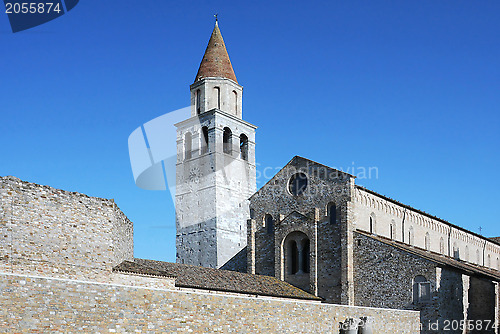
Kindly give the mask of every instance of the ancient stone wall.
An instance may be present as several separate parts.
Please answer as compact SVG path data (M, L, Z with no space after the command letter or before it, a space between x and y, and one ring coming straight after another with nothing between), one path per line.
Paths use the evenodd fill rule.
M496 288L495 283L489 280L476 277L472 277L451 268L441 268L435 263L386 244L359 233L354 233L354 255L355 305L393 308L420 311L420 319L422 326L422 333L495 333L493 328L496 318ZM419 275L423 276L430 284L430 299L423 301L416 298L415 278ZM467 325L472 329L468 332Z
M299 231L307 235L310 241L310 258L311 268L309 277L311 285L310 291L324 298L329 302L346 303L341 297L343 288L347 289L348 275L341 276L352 267L352 257L343 254L347 252L347 242L342 249L341 235L347 235L348 213L352 179L349 175L341 173L327 167L299 157L296 157L279 172L249 200L252 216L248 228L249 272L273 276L289 281L293 284L294 280L286 276L286 250L285 239L291 233ZM291 193L289 187L290 177L301 171L307 175L307 185L303 193L296 196ZM328 210L328 204L336 204L336 217L331 219ZM273 227L269 228L266 215L271 215Z
M92 270L108 270L125 260L133 260L133 225L112 200L97 198L22 181L14 177L1 177L0 182L0 265L4 267L27 266L36 264L40 267L76 267Z
M401 309L414 309L412 292L413 280L417 275L423 275L431 284L431 290L436 291L436 265L433 263L418 256L402 251L366 236L355 232L354 235L354 264L355 294L355 304L361 306L368 306Z
M193 292L132 286L128 285L125 278L117 284L103 284L74 280L7 274L1 273L0 278L0 330L7 332L91 332L131 333L135 332L162 333L186 332L207 333L221 332L254 333L339 333L338 324L348 318L373 317L373 333L418 334L419 312L344 306L274 298L233 296L225 294Z

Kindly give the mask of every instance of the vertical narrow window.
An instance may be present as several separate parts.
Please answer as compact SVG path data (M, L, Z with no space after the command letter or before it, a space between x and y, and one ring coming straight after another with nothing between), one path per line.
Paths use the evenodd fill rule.
M335 203L329 203L327 207L328 207L328 211L329 223L331 224L335 224L337 221L337 211Z
M241 134L240 137L240 155L241 159L246 160L248 160L248 138L245 134Z
M267 233L270 234L274 233L274 224L273 217L271 215L267 214L265 217L265 224Z
M376 221L375 214L373 213L371 213L369 220L369 225L370 233L376 234Z
M453 247L453 257L456 259L460 259L460 254L459 247L458 247L456 242L454 242Z
M469 249L467 245L466 245L464 253L464 257L465 261L468 261L469 263Z
M480 260L480 253L479 248L476 252L477 264L479 265L481 261Z
M216 107L217 109L221 109L221 96L220 87L214 87L214 89L216 100Z
M185 155L185 159L190 159L192 156L192 136L190 132L187 132L185 135L184 145Z
M201 92L199 88L196 92L196 111L198 115L201 113Z
M392 241L393 237L393 233L394 227L392 223L391 222L390 229L390 238Z
M234 111L236 115L238 111L238 95L236 91L233 91L233 95Z
M488 254L487 259L487 265L486 263L487 267L491 267L491 256L492 255Z
M408 233L408 241L409 245L414 245L414 236L413 227L410 227Z
M430 250L430 236L428 232L427 232L425 236L425 248L426 250Z
M444 240L442 236L440 239L440 253L444 255L445 253Z
M304 241L303 239L302 256L302 267L303 265L302 271L305 273L309 273L310 271L310 243L309 239L305 239Z
M208 152L209 146L208 129L209 128L205 126L203 127L202 128L201 149L201 153L204 154Z
M231 130L227 127L225 127L223 131L223 152L227 154L231 154L232 152L232 134Z
M291 257L291 274L295 274L298 272L299 268L298 261L299 263L298 256L298 251L297 242L294 240L293 239L290 243Z

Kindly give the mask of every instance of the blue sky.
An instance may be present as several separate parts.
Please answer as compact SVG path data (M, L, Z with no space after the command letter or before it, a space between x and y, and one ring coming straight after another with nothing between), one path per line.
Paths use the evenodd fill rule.
M487 236L500 236L499 220L500 120L500 1L410 1L246 2L82 0L71 12L51 22L24 32L12 34L5 14L0 15L0 34L2 49L0 99L0 175L13 175L25 180L100 197L113 198L135 224L135 257L175 261L175 230L173 206L167 193L141 190L135 186L128 157L127 138L134 129L153 118L189 105L189 92L214 24L213 13L219 13L219 22L238 81L244 86L243 118L257 126L257 161L260 167L281 167L297 154L336 168L378 167L378 178L358 179L357 183L469 229Z

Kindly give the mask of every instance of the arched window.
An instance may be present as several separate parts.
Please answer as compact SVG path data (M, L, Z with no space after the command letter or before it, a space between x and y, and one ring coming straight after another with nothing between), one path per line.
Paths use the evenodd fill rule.
M414 244L414 234L413 227L410 227L408 233L408 241L409 245L413 246Z
M216 99L217 105L216 103L216 108L219 109L221 108L221 98L220 87L214 87L215 94L217 101Z
M233 91L233 96L234 112L237 113L238 111L238 95L236 91Z
M327 211L329 219L330 224L335 224L337 221L337 211L335 203L329 203L327 206Z
M444 255L445 253L445 246L443 237L441 237L440 240L440 253Z
M192 156L192 136L190 132L187 132L185 135L184 145L185 153L185 159L190 159Z
M201 92L199 88L197 91L196 89L196 103L195 105L197 114L199 115L201 112Z
M428 232L427 232L425 236L425 248L426 250L430 250L430 236Z
M227 154L231 154L232 150L232 134L231 130L227 127L225 127L223 131L223 152Z
M460 260L460 251L458 246L456 242L454 242L453 247L453 257L458 260L459 258Z
M413 283L413 303L420 303L429 302L431 299L431 286L430 284L425 277L421 275L418 275L414 278Z
M392 239L396 239L396 224L394 220L392 220L390 226L390 237L391 241Z
M274 231L274 224L273 217L271 215L267 214L265 217L265 224L266 230L268 234L272 234Z
M240 155L241 159L246 160L248 160L248 138L245 134L241 134L240 137Z
M370 216L369 221L369 227L370 233L376 233L376 222L375 215L373 212Z
M201 153L204 154L208 152L209 148L209 142L208 131L208 127L204 126L203 128L202 126L202 130L201 147Z
M289 234L286 238L284 242L285 250L286 250L285 257L285 264L286 272L290 275L302 274L306 274L310 272L310 243L309 239L305 233L296 231Z

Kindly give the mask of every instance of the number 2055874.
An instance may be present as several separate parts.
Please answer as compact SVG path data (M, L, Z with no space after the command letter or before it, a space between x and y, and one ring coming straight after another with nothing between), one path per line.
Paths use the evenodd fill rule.
M28 14L26 13L35 14L47 14L53 12L59 13L63 10L60 7L60 3L28 3L30 2L24 3L9 3L5 3L6 9L6 14Z

